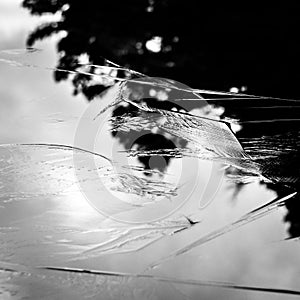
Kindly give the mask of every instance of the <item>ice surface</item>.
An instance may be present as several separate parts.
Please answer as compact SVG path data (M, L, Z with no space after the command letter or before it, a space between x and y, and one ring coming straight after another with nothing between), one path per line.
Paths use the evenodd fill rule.
M239 108L242 118L238 119L227 112L235 106L246 106L252 109L273 110L285 106L297 107L298 103L288 99L278 99L189 88L171 80L155 79L108 62L106 66L80 64L77 71L60 70L74 75L78 73L106 81L112 88L103 95L75 111L70 103L64 112L60 107L55 111L51 97L37 94L38 101L25 99L26 107L36 107L32 112L20 111L15 117L18 123L19 135L0 145L0 298L9 299L84 299L165 299L197 299L201 296L220 297L239 299L246 296L250 299L264 299L268 297L299 297L299 278L298 274L299 256L297 234L292 235L293 240L284 241L288 236L283 218L299 198L297 193L299 178L298 158L299 134L294 118L287 117L284 122L292 122L293 126L276 135L265 123L283 120L268 112L263 119L245 116ZM9 63L24 73L24 81L30 72L42 73L39 65L26 60L43 52L32 49L28 52L21 50L1 52L1 63ZM147 134L153 136L157 134L172 142L174 147L169 148L134 144L130 139L137 139ZM264 136L241 136L233 130L236 124L245 130L257 123L266 128ZM34 132L41 129L36 142L21 134L24 129ZM101 126L98 140L94 135L93 144L77 139L85 134L87 139ZM115 78L115 70L123 70L128 78ZM90 67L99 68L98 75L85 72ZM153 162L153 157L164 162L162 168ZM266 189L269 185L280 187L277 191ZM291 219L291 223L295 227L298 223ZM149 158L147 167L143 158Z

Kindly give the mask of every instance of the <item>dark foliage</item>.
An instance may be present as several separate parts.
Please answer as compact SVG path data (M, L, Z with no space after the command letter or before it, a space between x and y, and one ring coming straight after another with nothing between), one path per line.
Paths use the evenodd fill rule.
M57 49L60 55L58 67L73 70L80 54L88 53L91 64L104 64L103 57L151 76L171 78L193 87L221 90L227 90L232 86L247 86L249 93L261 95L272 95L278 97L295 97L299 95L298 82L299 52L298 7L294 6L279 5L274 3L270 6L254 5L236 5L225 3L209 4L193 0L182 1L174 0L116 0L112 1L88 0L83 2L78 0L24 0L22 5L36 15L60 12L62 16L61 21L42 25L32 32L28 39L28 45L32 45L37 41L58 32L64 32L68 34L58 42ZM89 91L88 86L89 78L79 75L74 80L75 92L83 92L90 99L97 90ZM154 35L162 38L161 51L155 53L148 50L146 44ZM55 77L58 81L65 79L67 75L56 72Z

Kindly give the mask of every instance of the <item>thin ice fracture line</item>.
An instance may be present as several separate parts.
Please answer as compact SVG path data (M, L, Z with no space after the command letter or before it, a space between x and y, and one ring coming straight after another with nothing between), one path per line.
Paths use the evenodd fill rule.
M144 85L148 85L162 87L182 91L194 94L205 94L235 96L243 96L248 98L259 99L279 100L284 101L292 101L299 102L299 100L270 97L246 94L242 93L238 94L230 92L215 91L209 90L198 89L188 88L187 89L168 84L163 84L155 82L140 81L140 80L121 78L117 77L107 74L95 74L87 72L67 70L65 69L48 67L44 67L45 70L57 71L62 72L73 74L80 74L89 76L94 77L106 77L113 80L123 82L129 82L136 83ZM21 63L13 60L0 58L0 61L13 63L19 66L31 67L36 68L42 68L38 66L33 64ZM215 98L220 102L222 99ZM202 100L210 100L204 98ZM197 99L192 99L197 101ZM106 67L108 66L103 66ZM200 100L203 98L199 99Z
M239 121L237 122L241 124L248 123L264 123L281 122L291 122L300 121L300 118L288 118L286 119L277 118L273 119L259 120L251 120Z
M226 97L218 98L201 98L197 99L193 98L183 98L173 99L171 100L178 101L200 101L198 100L207 101L221 101L240 100L252 100L256 99L273 100L283 101L292 102L296 102L300 104L300 100L294 99L290 99L273 97L263 96L259 96L243 94L236 94L237 97L230 97L224 98ZM213 91L207 91L207 94L213 94ZM221 92L225 95L232 95L229 93L227 94L227 92ZM207 90L203 90L202 94L205 94L205 91ZM219 93L217 92L217 90L215 94ZM238 96L241 95L240 97Z
M149 274L140 274L128 273L105 271L74 268L63 267L47 266L37 266L38 269L53 271L75 273L100 276L109 276L125 278L150 279L162 282L168 283L188 285L195 286L212 287L216 287L230 289L250 291L257 292L272 293L281 294L300 295L300 291L296 290L288 289L282 289L263 287L243 285L238 285L238 284L222 282L212 281L205 281L189 279L186 280L169 277L158 276Z
M182 248L177 250L169 255L151 264L146 270L150 270L162 264L163 263L180 255L188 252L194 248L198 246L202 245L216 238L234 230L237 228L247 224L253 221L262 217L276 209L285 203L289 199L295 196L298 192L294 192L284 197L278 197L266 204L246 214L241 217L236 221L227 225L208 234L203 236L200 238L190 243Z
M112 162L110 159L103 155L102 154L87 150L77 147L73 146L60 144L42 143L17 143L13 144L0 144L0 147L15 146L35 146L39 147L39 146L43 147L62 148L68 150L74 150L85 153L91 154L105 159L110 162Z

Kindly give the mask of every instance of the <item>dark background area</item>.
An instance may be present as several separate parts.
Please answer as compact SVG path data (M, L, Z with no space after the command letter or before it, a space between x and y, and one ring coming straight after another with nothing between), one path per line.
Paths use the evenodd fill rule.
M68 34L57 43L57 50L59 54L58 68L75 69L79 54L87 53L91 63L104 64L103 57L151 76L170 78L184 83L194 88L198 88L228 91L231 86L237 87L246 86L249 94L291 98L299 98L299 83L299 10L297 5L289 3L265 5L218 3L190 0L183 1L173 0L118 0L110 1L88 0L83 2L78 0L24 0L22 5L35 15L60 12L62 16L61 21L44 24L31 33L27 42L30 47L38 40L62 31ZM89 77L77 76L74 80L75 91L84 93L89 99L100 90L95 87L88 88ZM146 43L155 36L162 37L161 51L155 53L146 49ZM68 75L56 72L55 77L57 81L65 79Z

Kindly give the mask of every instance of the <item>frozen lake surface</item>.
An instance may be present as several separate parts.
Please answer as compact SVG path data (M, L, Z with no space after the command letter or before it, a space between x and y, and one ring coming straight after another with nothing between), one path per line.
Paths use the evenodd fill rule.
M151 78L141 78L116 84L102 96L89 103L71 97L66 86L53 84L50 71L43 69L43 61L51 55L46 50L30 55L15 51L1 54L3 69L1 76L3 98L9 105L1 104L0 191L0 298L7 299L195 299L202 297L209 299L270 299L288 299L300 295L299 264L300 260L297 219L291 216L298 213L292 201L297 201L298 165L298 124L288 111L280 110L284 125L274 133L268 124L278 118L271 106L299 105L287 101L228 94L218 95L218 102L212 106L209 99L214 97L204 91L196 91L175 82ZM147 135L159 134L169 139L171 147L150 147L141 139ZM269 108L264 117L271 122L262 122L259 115L244 113L244 107L251 113L260 106ZM34 64L40 67L12 66L11 60ZM16 96L8 86L13 80L18 87ZM234 113L241 115L240 121L233 119ZM291 165L296 167L290 172Z

